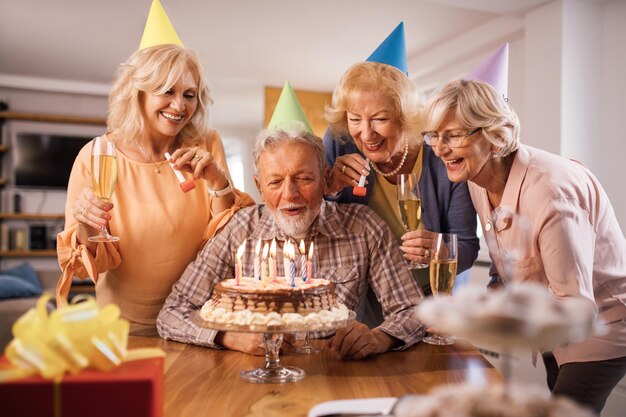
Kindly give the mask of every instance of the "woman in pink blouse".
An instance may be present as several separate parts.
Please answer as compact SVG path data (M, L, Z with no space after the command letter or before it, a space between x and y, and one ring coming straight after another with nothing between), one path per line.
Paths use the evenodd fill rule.
M207 241L240 207L253 204L251 197L232 188L223 145L219 134L208 126L208 108L212 102L202 65L193 51L170 43L137 50L126 63L120 65L109 98L109 111L106 135L114 141L117 149L117 182L110 202L97 199L92 188L90 158L91 143L84 147L76 158L69 181L65 217L65 229L58 237L58 258L63 274L57 286L57 302L62 305L68 294L73 277L90 278L95 282L96 298L99 305L118 304L124 318L130 321L132 334L156 334L156 318L172 286ZM183 172L187 179L195 179L195 188L187 192L182 192L177 178L163 156L167 152L172 155L170 161ZM105 225L120 241L113 243L94 243L87 240Z
M555 395L565 395L600 412L609 394L626 373L626 242L607 195L594 175L580 163L534 148L520 144L518 117L514 111L493 88L484 82L459 80L448 84L431 99L426 112L424 139L445 163L449 179L454 182L468 181L472 200L479 216L492 261L492 282L531 281L544 284L555 298L584 297L595 303L603 331L580 342L554 348L553 354L544 354L550 388Z

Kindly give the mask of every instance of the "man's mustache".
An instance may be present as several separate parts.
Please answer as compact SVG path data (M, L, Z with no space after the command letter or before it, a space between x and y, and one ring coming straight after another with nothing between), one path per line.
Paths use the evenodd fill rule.
M286 210L299 209L303 209L307 210L308 209L306 205L304 205L288 204L290 205L280 206L276 209L279 210Z

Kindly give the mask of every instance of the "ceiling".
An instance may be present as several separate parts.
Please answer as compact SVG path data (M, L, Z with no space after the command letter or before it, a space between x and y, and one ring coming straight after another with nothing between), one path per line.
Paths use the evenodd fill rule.
M288 0L160 0L185 46L196 50L207 67L211 83L215 89L235 90L241 86L281 86L288 79L296 89L331 91L343 72L353 63L364 60L396 26L400 21L404 21L410 73L418 71L419 56L426 56L434 47L503 16L520 16L548 0L318 0L314 1ZM0 0L0 87L19 87L33 80L77 86L86 83L88 90L104 95L117 65L126 60L139 44L151 0Z

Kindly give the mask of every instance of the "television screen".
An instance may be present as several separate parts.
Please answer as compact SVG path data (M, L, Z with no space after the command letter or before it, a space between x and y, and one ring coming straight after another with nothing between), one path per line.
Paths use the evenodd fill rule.
M93 139L89 137L46 134L17 133L13 151L13 167L16 187L53 188L59 188L66 189L74 160L82 147Z

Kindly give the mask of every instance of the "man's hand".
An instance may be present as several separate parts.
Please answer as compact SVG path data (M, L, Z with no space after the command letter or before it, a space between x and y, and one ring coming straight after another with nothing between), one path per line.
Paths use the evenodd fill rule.
M328 347L338 359L362 359L374 355L385 352L400 343L400 341L378 329L374 329L370 330L364 323L356 322L350 326L344 328L338 329L334 337L329 340Z
M228 349L242 352L253 355L261 356L265 355L265 349L263 341L263 335L259 333L219 332L216 336L214 341L217 344ZM281 352L290 352L294 350L295 338L294 334L284 334L281 346Z

